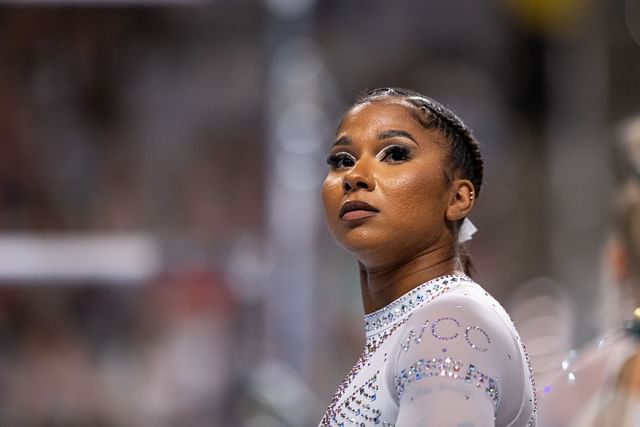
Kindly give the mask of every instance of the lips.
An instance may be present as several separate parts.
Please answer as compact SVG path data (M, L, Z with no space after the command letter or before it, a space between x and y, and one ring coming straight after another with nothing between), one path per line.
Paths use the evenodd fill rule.
M349 201L343 204L339 212L339 217L344 220L355 220L371 216L380 211L367 203L362 201Z

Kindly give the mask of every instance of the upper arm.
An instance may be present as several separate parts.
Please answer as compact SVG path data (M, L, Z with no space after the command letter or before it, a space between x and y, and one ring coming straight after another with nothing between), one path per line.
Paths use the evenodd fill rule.
M522 370L520 354L508 327L486 302L463 294L446 294L415 313L403 329L394 364L394 382L399 411L396 427L410 427L423 425L466 426L482 427L495 425L495 417L504 392L510 392L508 384L519 383L522 389Z
M461 387L457 387L453 384L447 384L443 382L435 382L431 384L423 383L401 401L399 415L395 427L428 427L432 426L455 427L491 427L495 426L493 408L484 400L475 395L474 391L468 392Z

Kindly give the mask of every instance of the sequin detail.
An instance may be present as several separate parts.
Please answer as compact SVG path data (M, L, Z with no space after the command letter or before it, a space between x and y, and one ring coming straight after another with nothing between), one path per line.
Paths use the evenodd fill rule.
M471 340L470 335L470 331L479 331L485 338L487 342L487 345L491 343L489 336L485 330L477 326L468 326L465 330L465 339L467 343L472 348L477 351L484 352L488 351L488 347L482 347L477 345Z
M364 427L367 424L355 424L355 417L347 417L345 413L341 411L341 406L338 406L338 403L346 392L353 381L361 370L376 351L398 328L405 324L408 319L396 324L390 329L381 334L368 338L362 353L358 360L339 386L320 423L320 427L324 427L345 426L337 421L341 416L348 423ZM391 424L385 423L383 426L393 427ZM353 393L350 398L354 396ZM331 424L334 422L338 424Z
M414 331L413 329L409 331L406 338L401 341L401 348L406 352L410 349L412 342L419 344L422 340L425 329L431 324L431 331L433 336L439 340L444 341L452 340L458 337L459 335L457 331L453 332L448 335L440 335L436 329L440 322L447 320L455 323L456 328L460 328L461 326L460 322L456 319L451 317L442 317L433 322L426 320L422 326L419 334ZM468 345L475 350L481 352L486 352L490 348L476 344L477 338L472 337L473 331L477 331L477 333L483 335L487 345L491 344L491 340L487 332L482 328L478 326L466 326L464 334L465 340ZM446 348L442 350L446 353Z
M533 407L531 416L529 420L528 427L535 426L537 418L537 394L535 381L533 369L530 360L525 344L520 340L520 344L522 345L522 349L524 354L528 369L533 393L533 397L532 402L530 398L530 403L532 403ZM519 339L521 338L518 336Z
M351 424L361 427L365 426L364 422L357 424L354 416L345 418L345 421L338 422L341 412L342 405L338 405L359 373L375 352L397 329L405 324L415 309L431 301L438 296L449 290L451 286L467 281L472 282L465 274L454 274L439 277L424 283L415 288L383 308L365 316L365 332L367 340L364 350L356 363L338 387L320 423L320 427L331 427ZM391 427L394 425L382 422L383 427ZM352 399L353 394L347 398Z
M415 308L445 292L453 286L463 282L472 282L470 278L463 274L444 275L443 276L433 279L418 286L383 308L365 316L365 332L367 336L378 333L395 323L397 320L409 315Z
M499 397L497 382L494 378L478 370L474 364L466 364L449 356L429 359L420 359L415 363L406 368L401 370L399 375L395 377L396 391L399 400L405 390L407 385L434 376L444 377L463 382L484 390L486 394L495 407L497 406Z
M382 421L382 410L374 408L374 403L377 399L377 394L379 390L379 386L377 382L380 371L377 371L375 375L370 378L361 386L354 391L334 412L331 416L326 425L333 427L342 427L346 425L352 425L360 427L365 427L369 425L379 425L383 427L394 427L394 424Z
M458 332L456 332L452 335L446 336L448 335L441 335L436 332L436 328L438 324L443 321L451 321L455 323L458 329L460 325L459 321L451 317L444 317L440 318L433 322L431 330L434 337L440 340L453 340L459 336Z
M531 383L532 393L533 397L528 401L532 406L532 411L527 426L530 427L537 425L537 411L538 407L536 386L533 369L526 347L519 334L515 336L517 337L518 342L521 347L528 370L530 385ZM513 328L515 329L515 325L508 313L506 313ZM508 358L511 359L511 355L507 354Z
M427 319L423 324L419 335L415 333L414 329L410 331L406 338L402 342L401 347L406 353L409 349L412 341L418 344L421 342L424 331L431 322Z
M479 286L466 276L457 275L457 280L450 280L454 275L437 278L421 285L380 310L365 316L366 345L358 361L340 385L318 427L393 427L400 410L398 398L401 394L408 404L417 404L413 400L414 389L430 384L455 385L471 399L471 390L479 395L485 395L497 410L505 403L510 409L515 403L510 396L498 395L497 377L486 374L494 371L487 364L469 364L474 359L468 349L461 349L468 345L476 351L493 351L496 344L491 329L482 324L464 321L464 304L453 305L450 311L426 319L422 316L411 331L404 325L417 310L436 297L460 285L472 287ZM527 387L526 396L522 401L517 425L534 427L536 422L536 394L529 395L535 386L530 373L532 387ZM411 357L407 362L416 362L404 371L393 373L388 364L397 362L400 354ZM425 353L412 356L408 351L414 346L430 351L435 359L421 359L425 366L417 367L418 359ZM520 359L519 355L503 350L498 356L504 357L504 363L511 359ZM409 387L408 383L442 375L424 383ZM464 363L453 358L458 352L459 347L465 354L459 354ZM460 294L472 295L462 288ZM523 358L528 359L526 352L522 347ZM436 321L449 316L451 320ZM497 307L490 301L485 305ZM522 343L516 332L515 339ZM463 338L466 344L458 347L461 343ZM403 363L397 368L409 366ZM443 337L451 340L438 340ZM390 319L383 317L393 315Z
M532 398L528 400L532 407L531 410L531 414L527 426L532 427L537 424L537 408L538 410L536 385L534 376L534 372L532 366L526 347L519 334L517 334L516 337L523 353L524 358L527 366L529 377L529 381L531 385L532 391ZM511 323L511 325L515 330L515 325L509 314L505 312L508 318ZM512 356L509 354L506 356L511 360Z

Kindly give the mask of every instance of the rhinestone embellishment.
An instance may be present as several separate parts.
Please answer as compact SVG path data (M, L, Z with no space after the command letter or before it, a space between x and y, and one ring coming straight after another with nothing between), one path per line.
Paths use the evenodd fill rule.
M449 356L429 359L420 359L406 369L402 369L399 375L395 377L396 390L398 398L404 393L407 385L433 376L447 377L453 380L458 380L484 390L486 395L490 399L494 406L497 406L499 396L497 383L494 378L478 370L474 364L466 364Z
M320 423L320 427L342 427L349 425L364 427L371 423L385 427L394 427L391 423L385 422L380 419L381 413L376 417L372 415L375 411L370 402L366 402L359 394L360 390L365 390L369 381L362 387L352 387L352 383L377 350L395 331L406 323L415 309L431 301L438 296L448 291L450 287L466 281L472 282L465 274L454 274L438 277L420 285L378 311L369 314L364 317L365 325L366 343L362 353L356 363L338 387ZM419 342L427 325L425 323L419 337L413 336L412 338ZM366 412L369 424L362 420L361 415ZM343 399L349 390L353 390L350 395Z
M454 332L453 334L449 335L440 335L436 330L437 325L441 322L446 321L455 323L456 327L460 329L460 325L459 321L451 317L444 317L440 318L433 322L431 330L433 336L439 340L443 340L445 341L452 340L458 337L458 332Z
M477 331L485 337L487 345L491 343L489 336L485 330L477 326L468 326L465 330L465 339L468 345L475 350L482 352L488 351L488 347L483 347L476 344L471 340L470 336L472 331Z
M377 371L375 375L367 380L364 384L355 390L337 409L330 417L331 424L326 425L342 427L346 424L360 427L364 427L370 425L380 425L383 427L394 427L394 424L381 421L382 411L373 407L374 403L377 399L377 394L379 390L379 386L377 382L380 371Z
M410 330L406 338L402 342L401 347L406 353L411 346L411 342L414 341L417 345L422 341L422 337L426 328L427 328L431 321L427 320L423 323L419 336L414 330Z
M407 319L405 319L379 335L368 338L362 353L358 360L339 386L320 423L321 427L345 426L344 422L338 422L339 419L343 419L351 424L365 426L364 422L361 424L355 424L356 420L355 416L349 416L342 410L345 403L338 405L341 399L345 394L358 374L381 345L400 327L405 324ZM370 401L375 401L377 395L373 394L373 399ZM386 426L393 427L391 424L383 424ZM344 402L348 402L348 399L353 398L354 394ZM361 386L357 391L364 389Z
M410 386L414 381L430 387L437 382L443 386L455 384L465 392L465 399L488 399L497 411L503 398L497 379L491 368L474 360L473 353L494 351L495 337L488 335L493 331L480 321L468 322L464 320L464 304L453 305L451 313L436 311L440 314L427 319L422 318L411 327L406 326L416 311L434 299L460 284L475 284L473 280L461 274L440 277L424 283L381 309L364 317L366 341L362 354L339 386L318 427L393 427L399 410L399 399L413 400L413 394L419 392L419 386ZM535 386L526 350L516 335L523 352L523 358L528 366L533 395L524 400L523 416L527 413L528 426L533 427L536 422L536 401ZM399 361L400 354L407 358L400 366L393 365L393 370L388 365ZM500 356L508 361L515 357L503 351ZM427 354L416 352L414 346L424 350L430 350Z
M367 336L378 333L391 326L394 322L407 316L417 307L444 293L452 286L462 282L471 282L472 280L464 274L454 274L443 276L433 279L418 286L391 303L381 309L364 316L365 326L365 332Z

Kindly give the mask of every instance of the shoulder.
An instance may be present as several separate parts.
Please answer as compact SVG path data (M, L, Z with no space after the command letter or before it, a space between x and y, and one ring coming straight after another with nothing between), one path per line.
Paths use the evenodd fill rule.
M469 343L471 350L489 349L497 347L515 350L518 344L519 338L516 330L507 313L497 300L496 300L476 282L464 282L416 310L412 315L403 329L411 329L428 321L433 331L433 337L445 341L460 337Z
M519 419L523 414L524 404L532 406L533 388L529 381L530 373L525 354L516 329L502 306L480 286L473 282L464 282L415 310L400 331L395 350L394 369L398 384L402 386L415 381L410 372L420 372L421 376L433 375L438 378L458 380L462 384L480 392L497 408L501 408L495 416L501 421ZM408 375L408 380L402 379Z

